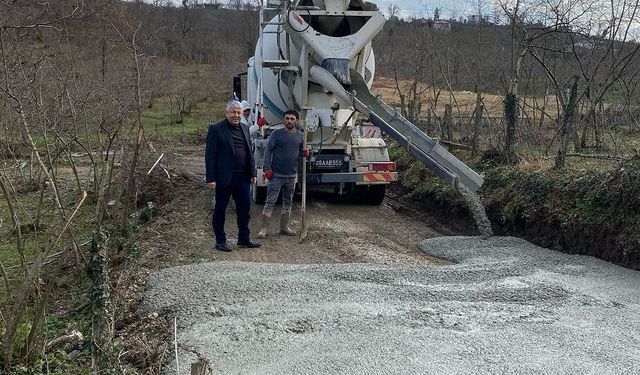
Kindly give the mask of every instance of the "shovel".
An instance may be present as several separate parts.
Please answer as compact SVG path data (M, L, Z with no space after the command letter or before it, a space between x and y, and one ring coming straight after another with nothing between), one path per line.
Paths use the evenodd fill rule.
M303 149L306 151L303 157L302 168L302 193L301 216L301 229L299 233L299 237L298 241L301 243L305 240L308 234L308 223L306 215L306 198L307 178L306 180L307 160L306 154L307 146L307 129L306 122L303 131Z
M303 159L303 165L305 165L302 174L303 181L302 184L302 195L301 216L301 228L298 241L301 243L305 240L308 234L308 223L306 215L306 156Z

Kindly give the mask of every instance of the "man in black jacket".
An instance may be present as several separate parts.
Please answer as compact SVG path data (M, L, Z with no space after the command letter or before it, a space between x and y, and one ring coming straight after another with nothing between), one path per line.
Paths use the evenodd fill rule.
M256 183L256 171L250 145L249 131L247 126L241 124L241 120L243 108L241 103L237 101L229 101L225 107L226 119L209 126L205 150L206 180L210 188L216 192L215 206L212 220L216 241L215 248L221 251L229 252L231 250L226 241L226 235L224 231L225 212L231 196L236 204L236 208L238 231L238 239L237 243L238 247L255 248L262 246L259 242L255 242L250 239L249 221L250 217L250 185Z

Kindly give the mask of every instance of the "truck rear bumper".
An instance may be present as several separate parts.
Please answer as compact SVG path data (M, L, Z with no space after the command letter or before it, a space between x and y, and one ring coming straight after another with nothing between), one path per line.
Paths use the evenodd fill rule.
M307 174L307 183L310 184L339 183L355 183L359 185L362 184L384 184L399 180L398 179L398 172L346 172L344 173L333 173L311 174Z

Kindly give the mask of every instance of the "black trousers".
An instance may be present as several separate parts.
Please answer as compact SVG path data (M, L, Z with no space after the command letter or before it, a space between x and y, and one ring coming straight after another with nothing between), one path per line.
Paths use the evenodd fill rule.
M216 187L216 196L215 205L212 222L217 244L221 244L226 243L226 235L224 229L226 211L230 198L233 197L236 205L237 222L238 230L238 242L247 242L250 238L249 222L250 218L250 182L245 173L234 173L231 184L225 188Z

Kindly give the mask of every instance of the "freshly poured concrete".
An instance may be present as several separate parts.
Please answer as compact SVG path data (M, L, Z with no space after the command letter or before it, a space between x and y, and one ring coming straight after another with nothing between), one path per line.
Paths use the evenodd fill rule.
M215 374L635 374L640 372L640 273L585 256L574 256L543 249L516 238L440 237L424 241L419 246L425 253L457 262L450 265L325 264L315 265L232 262L214 262L164 269L151 276L145 304L148 311L168 310L177 315L180 373L189 374L189 364L197 357L185 348L194 349L210 360ZM176 364L171 360L165 373L176 374Z

